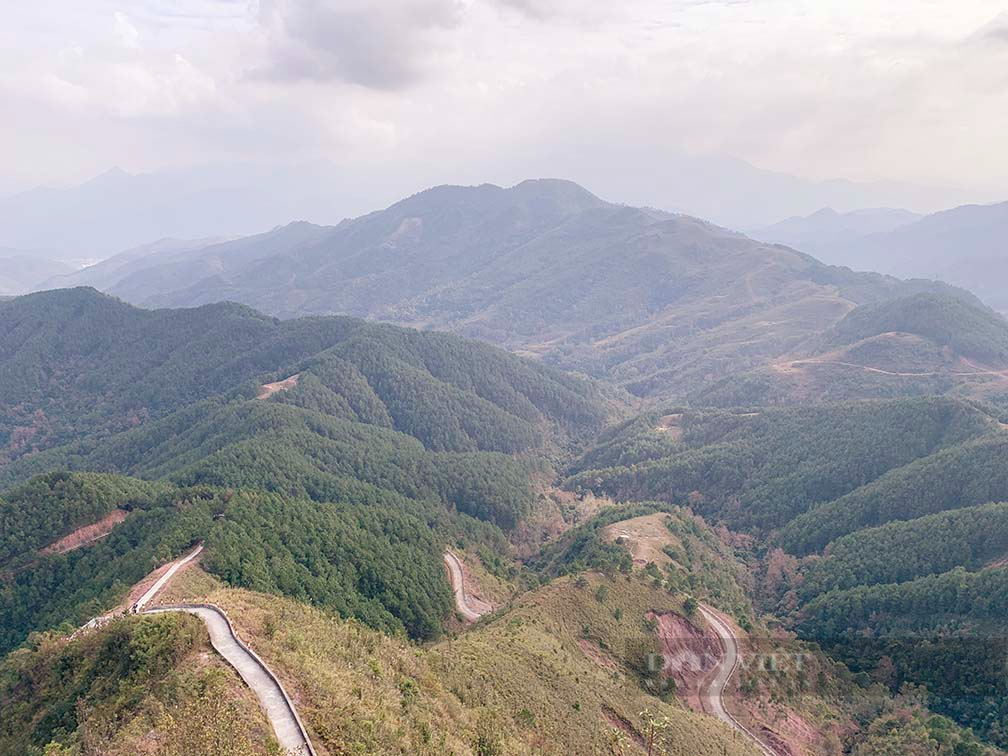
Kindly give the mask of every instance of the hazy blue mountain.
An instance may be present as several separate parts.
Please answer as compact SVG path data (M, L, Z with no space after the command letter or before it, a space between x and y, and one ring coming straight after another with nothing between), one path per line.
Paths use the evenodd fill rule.
M795 216L775 224L749 231L750 236L764 241L783 244L813 255L827 263L850 266L850 246L866 235L888 232L919 220L924 216L902 209L874 208L842 213L827 207L807 216Z
M38 188L0 199L0 245L21 248L45 247L73 257L99 259L163 238L229 237L260 232L293 219L302 218L335 222L346 214L333 183L339 179L327 173L324 180L310 167L265 168L243 165L135 175L116 168L80 185L62 189Z
M817 256L830 263L902 277L918 277L935 279L966 288L997 309L1008 311L1008 202L990 205L967 205L936 213L905 223L906 214L900 211L869 211L839 216L826 210L807 218L789 220L755 233L759 238L780 242Z
M23 294L38 288L45 280L57 275L70 273L75 269L70 263L50 258L46 255L22 250L0 248L0 296Z
M147 307L190 307L229 299L278 317L341 314L459 333L542 358L559 366L615 379L638 394L682 394L736 372L764 365L829 327L857 305L930 287L827 266L793 249L763 243L692 217L605 202L576 184L558 180L532 180L507 189L487 184L474 187L443 186L421 192L384 209L331 227L296 222L263 234L216 244L113 258L101 267L61 279L64 285L93 284L127 301Z
M328 225L387 205L417 187L450 181L464 183L492 179L499 183L512 183L524 175L567 175L605 197L705 218L724 226L741 229L762 227L786 217L809 214L826 205L844 213L862 207L891 206L926 212L987 198L957 189L925 187L888 182L813 181L757 168L739 159L711 156L657 155L632 148L599 155L587 166L580 148L531 159L517 159L506 175L479 165L470 166L464 175L428 167L421 173L408 166L390 165L350 184L345 166L319 161L301 164L269 165L229 163L133 175L116 168L79 185L63 188L38 188L8 196L0 192L0 246L19 248L50 248L76 258L100 259L163 238L232 237L257 233L298 219Z

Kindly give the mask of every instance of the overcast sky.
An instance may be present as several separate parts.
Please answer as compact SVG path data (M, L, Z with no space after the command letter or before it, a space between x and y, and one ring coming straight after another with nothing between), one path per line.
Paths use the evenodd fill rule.
M325 159L344 169L349 181L395 171L416 188L441 181L508 181L556 172L557 154L604 162L626 150L738 156L758 166L811 178L890 179L1008 193L1008 17L1002 0L607 0L132 0L33 0L7 4L0 36L0 189L81 181L116 164L134 172L226 161L263 160L285 163Z

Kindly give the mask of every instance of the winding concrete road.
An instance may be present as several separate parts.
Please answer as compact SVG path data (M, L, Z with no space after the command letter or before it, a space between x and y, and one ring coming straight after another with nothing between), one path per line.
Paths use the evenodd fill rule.
M195 559L203 551L203 544L198 544L192 552L172 563L168 570L159 578L155 582L131 607L130 612L135 613L142 611L145 607L154 597L174 576L181 568Z
M315 752L292 703L279 681L262 660L238 639L227 617L218 607L211 605L184 605L161 606L145 610L146 614L165 612L186 612L199 617L207 627L213 647L236 671L257 697L272 726L278 741L285 754L292 756L315 756Z
M466 594L464 579L464 567L456 555L450 551L446 550L444 556L444 561L448 570L450 583L454 594L457 611L469 622L475 622L489 610L471 605Z
M196 559L204 548L200 544L188 554L174 562L130 608L130 613L150 614L172 612L185 612L199 617L207 628L213 648L236 670L242 679L255 694L273 729L279 744L287 756L315 756L315 751L293 704L279 680L260 657L240 641L224 611L214 605L192 604L168 605L149 608L146 607L183 567ZM89 624L100 625L103 618L98 618Z
M741 654L738 641L728 624L712 610L704 606L700 606L700 611L719 637L725 653L716 673L702 692L702 702L705 710L728 724L751 740L765 756L779 756L778 753L765 744L735 718L724 706L724 693L740 664Z

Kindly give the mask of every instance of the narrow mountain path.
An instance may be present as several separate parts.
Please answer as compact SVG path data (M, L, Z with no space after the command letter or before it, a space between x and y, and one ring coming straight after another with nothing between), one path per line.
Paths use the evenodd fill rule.
M224 611L214 605L202 604L182 604L151 607L146 607L183 567L197 558L204 548L200 543L193 551L173 563L130 608L130 613L149 614L171 612L185 612L199 617L207 628L213 648L236 670L241 678L256 695L272 727L283 752L288 756L315 756L315 751L292 702L278 679L261 658L240 640Z
M719 668L702 692L703 703L706 710L732 727L754 742L765 756L781 756L765 744L731 714L724 705L724 693L741 662L741 654L738 640L729 626L716 612L702 605L700 611L719 637L725 652Z
M203 544L198 544L193 551L181 558L173 562L170 566L152 585L130 608L130 613L137 613L142 611L145 607L154 597L174 576L182 567L191 562L203 551Z
M446 550L444 556L444 561L448 570L449 578L454 594L457 611L470 623L475 622L490 610L483 605L478 605L474 602L470 602L465 589L465 576L463 564L453 552Z
M195 605L182 604L156 607L144 610L145 614L168 612L186 612L199 617L207 627L213 647L238 673L242 679L255 694L268 718L283 752L289 756L315 756L315 752L293 704L277 678L260 658L238 639L230 622L222 610L212 605Z
M927 377L942 376L965 377L993 376L1003 378L1008 378L1008 370L994 370L982 368L971 363L977 369L970 371L937 371L915 372L897 372L854 363L832 360L808 359L791 361L790 365L835 365L860 369L868 372L901 377Z

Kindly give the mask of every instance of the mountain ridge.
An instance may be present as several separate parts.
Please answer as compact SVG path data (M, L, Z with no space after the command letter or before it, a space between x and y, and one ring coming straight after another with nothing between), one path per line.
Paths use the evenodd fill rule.
M378 211L329 227L296 222L257 236L169 253L151 263L151 256L103 264L115 274L97 281L87 269L59 283L99 283L110 293L144 307L189 307L220 300L240 301L277 317L340 314L422 328L449 331L495 344L566 369L613 379L638 395L684 395L707 382L772 361L839 320L854 306L920 290L943 290L936 284L909 282L827 266L798 250L762 243L697 218L605 202L571 181L539 178L505 188L494 185L432 187Z

